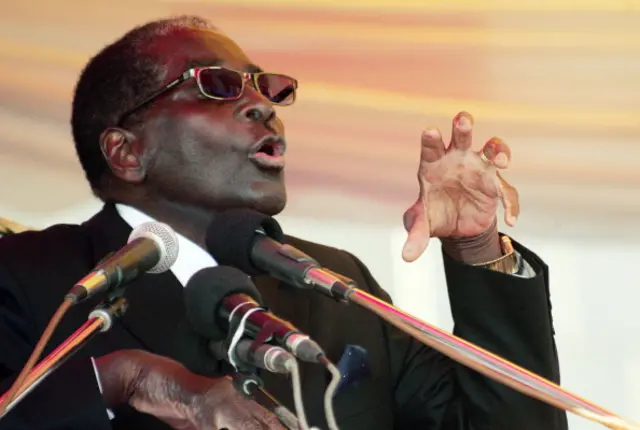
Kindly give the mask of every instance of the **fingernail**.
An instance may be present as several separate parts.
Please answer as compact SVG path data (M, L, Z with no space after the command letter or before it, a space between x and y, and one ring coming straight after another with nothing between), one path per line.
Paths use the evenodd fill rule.
M494 163L499 165L502 166L506 165L508 163L508 159L505 153L499 153L494 159Z
M457 122L457 128L463 131L467 131L471 129L472 125L470 120L467 116L464 115L460 116Z
M416 248L415 244L411 243L410 244L406 244L403 248L404 248L402 254L405 256L409 257L413 256L416 250Z
M424 133L427 137L431 139L435 139L439 137L439 132L437 128L428 128L424 130Z

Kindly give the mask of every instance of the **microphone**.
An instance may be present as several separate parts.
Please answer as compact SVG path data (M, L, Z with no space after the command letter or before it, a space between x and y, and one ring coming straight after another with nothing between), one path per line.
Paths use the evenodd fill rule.
M227 352L221 342L215 342L206 339L191 328L186 320L179 323L173 342L173 346L176 353L175 359L182 363L190 372L209 377L219 377L227 372L219 367L218 361L230 361ZM302 428L297 417L261 386L246 379L241 385L235 383L242 379L238 373L233 373L234 385L244 395L254 399L258 403L276 415L286 428L293 430L298 430ZM253 341L245 339L239 341L236 356L240 360L244 360L243 350L248 351ZM259 350L264 346L279 350L291 357L291 354L276 346L260 345ZM262 367L258 357L255 363L256 367ZM270 366L268 357L265 364Z
M235 359L247 364L273 373L290 374L291 370L292 361L295 360L294 356L279 346L275 346L267 344L260 345L253 349L254 340L243 339L238 342L233 353L235 354ZM209 353L218 360L229 360L229 350L224 346L224 342L216 342L210 341L208 344Z
M325 354L321 347L289 322L275 316L260 305L261 300L259 292L249 277L237 269L225 266L217 266L202 269L192 276L185 287L185 295L186 317L193 329L202 336L213 341L226 340L229 330L247 334L263 343L273 340L301 360L317 363ZM234 328L233 322L240 320L239 326ZM235 348L233 338L231 348Z
M135 279L144 273L162 273L169 269L177 260L179 248L177 237L175 233L168 225L157 222L149 222L139 225L129 236L128 243L118 251L103 260L87 275L74 286L64 298L72 298L74 304L79 303L97 294L112 290Z
M281 242L284 235L278 222L271 217L254 211L242 209L232 209L217 213L207 230L205 242L208 251L219 264L233 266L252 276L266 273L289 284L305 289L315 289L333 298L346 300L351 292L352 288L356 286L354 281L321 266L316 260L294 247Z

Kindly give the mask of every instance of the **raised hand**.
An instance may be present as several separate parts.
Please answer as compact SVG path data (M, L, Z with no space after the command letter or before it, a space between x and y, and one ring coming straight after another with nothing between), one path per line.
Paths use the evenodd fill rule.
M425 130L422 135L420 164L418 172L418 180L420 189L418 199L404 214L404 225L409 235L402 251L403 260L410 262L416 260L425 250L431 237L450 238L476 237L491 228L496 219L498 202L503 203L505 223L513 227L519 214L518 192L500 176L498 169L504 169L508 167L511 155L509 147L500 139L496 137L490 138L479 152L471 149L472 141L473 118L468 112L460 112L454 117L450 144L445 146L442 135L438 129L432 128Z

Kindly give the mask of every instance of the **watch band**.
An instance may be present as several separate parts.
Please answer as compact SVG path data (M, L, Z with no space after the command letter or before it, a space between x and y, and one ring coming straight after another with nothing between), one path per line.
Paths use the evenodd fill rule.
M474 265L474 266L496 271L507 274L515 274L519 272L521 264L519 260L518 255L514 250L511 240L507 235L500 235L503 256L491 261Z

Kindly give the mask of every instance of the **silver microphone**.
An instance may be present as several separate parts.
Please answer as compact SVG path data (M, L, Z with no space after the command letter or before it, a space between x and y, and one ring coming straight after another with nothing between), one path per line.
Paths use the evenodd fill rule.
M145 273L162 273L169 269L177 260L179 248L176 234L168 225L157 222L150 222L139 225L131 234L127 244L115 253L102 261L86 276L79 281L65 297L70 298L77 304L93 296L116 288L121 285L129 282Z

